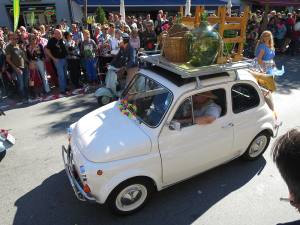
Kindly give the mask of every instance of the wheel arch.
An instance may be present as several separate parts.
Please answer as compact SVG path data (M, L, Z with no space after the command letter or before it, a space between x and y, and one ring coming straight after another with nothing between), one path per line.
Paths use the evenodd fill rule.
M111 179L111 181L102 188L99 194L101 204L105 203L108 198L113 191L120 185L131 180L136 179L143 179L150 183L152 186L153 184L153 189L158 191L162 189L161 184L158 178L148 173L137 173L135 172L134 174L132 173L123 174L123 173Z

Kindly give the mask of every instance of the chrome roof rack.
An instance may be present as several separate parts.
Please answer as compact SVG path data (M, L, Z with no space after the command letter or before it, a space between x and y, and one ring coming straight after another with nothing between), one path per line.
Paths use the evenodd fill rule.
M159 54L154 54L156 55L144 55L140 56L141 61L146 62L164 69L174 73L182 77L183 78L190 78L194 77L196 78L200 78L204 76L210 75L218 73L234 71L241 69L246 69L250 67L251 61L252 60L246 59L242 61L226 63L227 64L218 64L207 66L198 67L194 67L188 68L186 69L179 65L182 65L180 64L171 62L166 59Z

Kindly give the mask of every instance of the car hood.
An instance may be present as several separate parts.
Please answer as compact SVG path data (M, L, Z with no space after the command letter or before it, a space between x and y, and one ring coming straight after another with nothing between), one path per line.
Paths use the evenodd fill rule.
M80 119L76 124L72 125L71 148L77 148L87 160L94 162L107 162L135 157L149 153L151 149L151 143L150 139L139 126L141 126L134 120L129 118L121 113L118 107L118 102L113 102L90 113Z

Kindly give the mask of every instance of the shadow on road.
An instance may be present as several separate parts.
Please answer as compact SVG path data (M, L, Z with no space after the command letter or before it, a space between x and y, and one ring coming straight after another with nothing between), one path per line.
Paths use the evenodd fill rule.
M296 220L298 221L287 222L289 223L282 223L276 225L300 225L300 220Z
M214 169L182 183L173 186L160 192L154 194L152 198L145 207L138 213L125 217L112 215L106 207L96 204L90 204L78 201L75 197L72 189L68 182L65 172L63 171L53 175L45 180L42 184L18 199L15 203L17 210L14 220L14 225L33 225L37 224L50 225L56 224L63 225L77 224L78 225L100 225L120 224L141 225L152 224L177 225L191 224L211 207L227 195L243 186L255 176L259 176L266 163L265 158L261 158L253 162L245 162L239 159L235 160L230 163Z
M283 55L276 57L276 64L279 69L283 64L285 67L285 73L282 77L278 77L276 78L277 88L276 92L280 93L281 94L290 94L293 89L300 89L300 78L299 74L300 70L300 57L298 56L288 56Z
M45 112L40 116L44 116L63 113L67 115L58 121L50 122L50 123L45 126L47 126L49 131L47 134L58 134L65 133L70 124L76 122L82 117L90 112L94 110L98 107L96 100L91 96L90 95L88 99L86 98L81 98L77 96L75 96L73 101L58 101L54 102L49 105L45 106ZM75 112L73 111L76 110Z

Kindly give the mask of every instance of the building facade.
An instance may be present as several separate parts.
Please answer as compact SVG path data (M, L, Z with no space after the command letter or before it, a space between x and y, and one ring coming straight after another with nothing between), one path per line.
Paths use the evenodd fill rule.
M82 11L80 6L75 2L71 0L20 0L20 13L19 26L29 26L43 24L55 24L62 19L66 19L69 23L72 20L81 20L82 16ZM0 26L6 26L12 29L13 21L13 0L0 0Z

